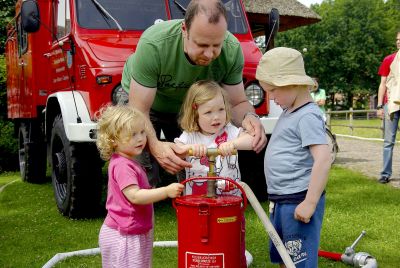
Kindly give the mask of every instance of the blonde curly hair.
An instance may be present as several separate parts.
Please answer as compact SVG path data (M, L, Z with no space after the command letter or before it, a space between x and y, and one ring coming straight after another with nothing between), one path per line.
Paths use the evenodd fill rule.
M200 80L192 85L187 92L182 106L180 111L179 120L178 120L181 127L184 131L191 132L196 132L201 130L198 124L198 106L203 104L215 98L218 94L222 95L224 101L226 114L226 124L231 121L231 109L230 104L228 100L227 94L223 88L216 82L211 80Z
M102 108L97 112L96 117L98 119L97 130L97 137L96 144L102 159L107 161L115 151L116 143L119 142L128 142L131 137L128 133L132 133L141 127L145 126L145 117L140 111L133 107L128 105L121 105L113 106L109 105Z

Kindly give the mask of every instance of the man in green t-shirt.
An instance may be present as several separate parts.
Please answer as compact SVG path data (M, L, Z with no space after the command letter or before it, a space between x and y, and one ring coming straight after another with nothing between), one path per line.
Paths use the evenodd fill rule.
M129 103L149 116L151 121L148 138L149 149L161 166L171 173L175 173L183 168L192 166L177 156L183 153L172 143L159 141L159 135L162 130L168 141L173 141L174 138L179 136L180 132L177 122L177 116L187 90L194 82L204 79L212 79L220 83L227 92L232 106L233 122L238 126L242 125L247 131L255 136L253 148L257 153L266 145L266 137L262 125L245 95L242 79L244 60L240 44L234 36L227 31L227 24L226 11L222 2L218 0L210 1L192 0L187 8L184 20L175 20L158 23L146 30L141 37L134 54L130 56L125 64L121 83L124 89L129 92Z

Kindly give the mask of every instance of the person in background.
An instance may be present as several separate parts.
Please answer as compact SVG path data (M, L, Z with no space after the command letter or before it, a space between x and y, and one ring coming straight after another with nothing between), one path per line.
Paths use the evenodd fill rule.
M101 110L98 125L98 137L96 143L102 158L110 161L108 168L108 189L106 207L108 212L99 234L99 244L102 257L102 267L125 267L138 268L151 267L153 242L153 203L168 198L174 198L180 195L184 186L178 183L173 183L165 187L152 189L148 181L145 171L133 157L141 154L146 144L145 117L141 112L129 106L110 106Z
M184 168L191 167L190 163L183 160L179 157L183 152L178 149L174 143L159 141L161 129L167 140L171 141L181 133L177 123L178 113L187 90L194 82L204 79L212 79L221 84L228 94L229 100L232 105L232 120L235 125L244 127L254 138L252 146L255 152L260 152L265 145L267 141L263 126L253 108L246 98L242 78L243 73L244 59L240 43L232 34L227 31L227 19L224 4L219 0L192 0L187 7L184 20L174 20L157 23L149 28L142 34L135 53L129 57L124 67L121 84L125 90L129 92L129 104L142 111L151 122L152 131L148 137L149 149L159 164L170 173L175 173Z
M231 124L231 117L229 100L225 91L218 83L208 80L200 80L192 85L189 89L182 105L180 113L179 122L183 132L180 137L175 139L175 143L184 150L192 149L194 156L187 156L186 160L192 164L192 168L186 168L186 178L195 177L206 177L209 170L208 160L206 156L207 148L218 148L222 156L217 156L215 160L215 175L221 177L226 177L238 182L241 178L238 162L238 156L233 154L234 150L251 150L254 137L241 128L238 128ZM186 184L185 194L207 194L207 185L206 180L195 180ZM241 251L241 263L240 267L246 267L245 246L245 218L242 214ZM217 191L217 194L228 194L240 196L242 194L238 188L231 191L223 193Z
M318 251L325 204L325 187L327 183L331 160L325 132L325 124L321 112L310 95L309 87L314 85L312 78L306 75L302 56L300 52L291 48L279 47L270 50L263 55L257 68L256 77L265 91L269 93L270 98L284 109L275 127L266 150L264 166L270 204L270 219L281 238L296 267L318 267ZM276 247L270 241L270 255L272 263L279 263L281 267L285 267Z
M378 91L377 116L384 120L384 133L383 156L383 167L378 182L383 183L383 184L388 183L392 175L392 166L393 150L396 139L397 130L400 116L400 111L398 109L389 115L389 104L388 99L389 95L388 86L387 88L388 77L390 73L390 67L394 60L398 52L396 52L385 57L380 66L378 72L381 78ZM400 48L400 31L398 29L396 39L396 44L398 51Z
M318 78L313 78L313 79L316 85L311 87L311 96L316 104L317 104L323 114L324 119L326 122L326 111L325 107L326 101L326 93L324 89L320 88Z

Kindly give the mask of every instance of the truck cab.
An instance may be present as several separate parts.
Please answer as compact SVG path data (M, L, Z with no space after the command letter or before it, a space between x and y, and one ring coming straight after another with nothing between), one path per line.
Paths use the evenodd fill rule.
M87 217L97 213L102 196L102 167L104 163L100 159L95 144L96 134L96 114L103 105L110 103L116 104L126 102L128 97L121 85L122 70L127 57L135 52L136 46L143 31L155 23L166 20L183 18L185 9L190 0L48 0L26 1L18 0L16 4L16 16L8 26L8 35L6 46L8 117L14 120L19 138L19 155L21 176L24 181L35 183L45 181L47 162L50 166L53 186L58 209L63 215L74 218ZM262 55L253 39L242 1L238 0L222 0L228 12L228 28L240 41L245 59L243 78L246 94L260 116L268 133L272 131L275 119L268 118L269 102L254 76L258 62Z

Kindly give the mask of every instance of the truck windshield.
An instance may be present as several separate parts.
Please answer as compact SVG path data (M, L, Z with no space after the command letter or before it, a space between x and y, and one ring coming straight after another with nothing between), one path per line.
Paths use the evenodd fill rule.
M222 0L227 11L228 25L228 30L232 33L237 33L239 34L247 32L247 26L244 14L240 0ZM185 10L191 0L169 0L171 15L172 19L180 19L184 18Z
M85 0L77 0L76 8L78 23L82 28L97 29L115 29L117 30L121 28L124 30L144 30L155 23L158 19L167 20L167 16L165 2L164 0L150 0L146 1L140 0L97 0L93 1Z

